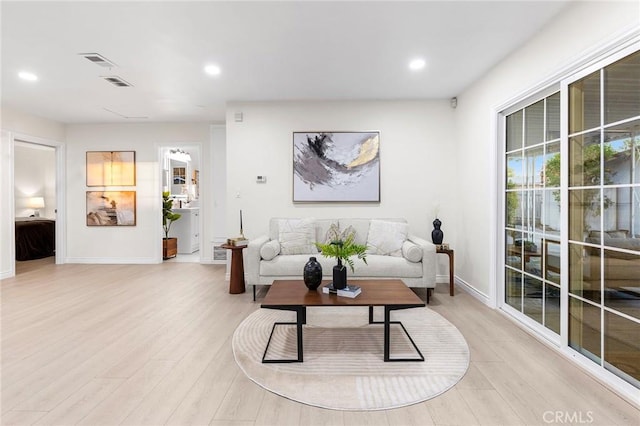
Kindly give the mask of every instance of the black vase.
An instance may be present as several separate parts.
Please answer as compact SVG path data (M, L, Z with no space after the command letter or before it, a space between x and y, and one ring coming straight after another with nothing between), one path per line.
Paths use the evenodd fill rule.
M333 285L334 289L342 289L346 288L347 284L347 268L342 265L341 259L338 259L338 264L333 267Z
M438 245L442 244L443 238L443 232L440 228L441 226L441 222L440 220L436 218L433 222L434 229L432 232L432 240L434 244Z
M305 264L303 272L303 277L305 285L309 288L309 290L315 291L320 286L322 279L322 268L321 264L317 261L316 257L310 257L308 262Z

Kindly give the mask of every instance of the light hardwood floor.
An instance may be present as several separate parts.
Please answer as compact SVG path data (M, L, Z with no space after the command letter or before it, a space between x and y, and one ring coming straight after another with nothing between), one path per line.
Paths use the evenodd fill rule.
M52 258L18 264L16 277L1 282L2 424L82 425L207 425L472 425L567 424L569 419L595 425L640 425L640 411L613 393L500 314L461 291L451 298L445 285L437 289L429 306L455 324L466 338L471 350L471 366L462 381L441 396L406 408L371 412L342 412L311 407L276 396L249 381L234 362L230 341L237 325L261 303L252 301L251 292L230 296L223 266L185 263L165 263L158 265L53 265Z

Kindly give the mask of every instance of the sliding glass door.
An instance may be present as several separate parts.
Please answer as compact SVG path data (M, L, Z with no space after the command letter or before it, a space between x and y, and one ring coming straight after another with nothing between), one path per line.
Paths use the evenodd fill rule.
M640 388L640 51L633 54L568 84L568 229L569 276L568 281L568 340L569 346L628 382Z
M640 52L636 51L613 59L609 59L562 82L560 90L504 113L504 135L503 252L504 290L503 309L529 325L564 348L577 352L593 362L594 368L606 371L640 389Z

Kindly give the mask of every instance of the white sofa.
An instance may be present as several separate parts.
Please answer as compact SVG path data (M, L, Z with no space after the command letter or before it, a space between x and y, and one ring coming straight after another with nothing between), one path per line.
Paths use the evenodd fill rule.
M294 218L271 218L269 226L269 234L251 239L244 253L245 284L253 286L253 296L255 301L256 285L271 285L274 280L287 280L302 279L304 266L312 255L322 264L323 279L332 279L332 267L338 262L333 258L327 258L320 254L313 244L315 242L326 242L326 235L332 224L337 225L341 231L348 229L355 231L355 243L368 245L368 250L377 253L384 253L398 248L397 243L402 245L390 255L367 253L367 264L354 257L355 271L347 270L348 280L367 279L400 279L409 287L424 288L428 304L430 290L436 286L436 248L430 241L409 234L406 220L397 218L393 219L375 219L353 218L332 219ZM301 241L300 235L306 235L306 239L314 241ZM308 231L312 227L311 233L297 232L301 229Z

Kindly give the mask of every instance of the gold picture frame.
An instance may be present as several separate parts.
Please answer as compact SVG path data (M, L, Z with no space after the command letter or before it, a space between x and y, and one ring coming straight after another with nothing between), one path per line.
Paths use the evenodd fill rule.
M86 191L86 226L136 226L136 191Z
M136 186L136 180L135 151L86 151L86 184L89 187L104 186Z

